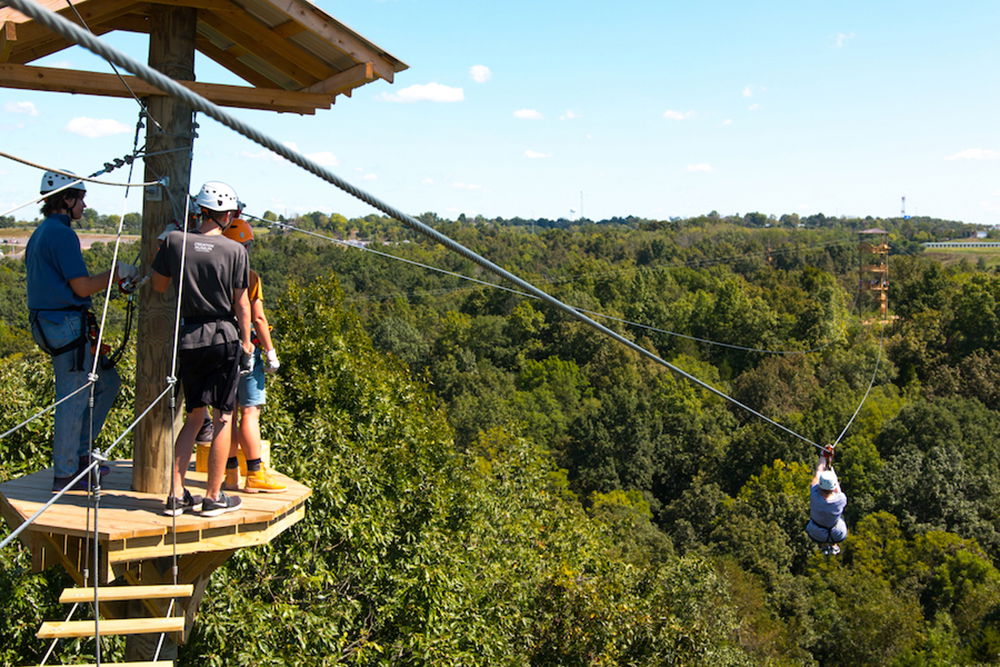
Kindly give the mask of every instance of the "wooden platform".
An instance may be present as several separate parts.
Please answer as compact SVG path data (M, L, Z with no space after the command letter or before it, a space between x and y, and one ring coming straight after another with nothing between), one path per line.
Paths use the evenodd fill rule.
M100 572L102 580L107 580L109 568L117 571L126 563L173 556L175 547L178 555L224 552L268 542L305 516L305 500L312 494L309 488L277 472L272 471L288 488L277 494L238 494L244 502L241 510L210 518L187 514L175 518L162 515L164 496L140 493L131 490L132 464L130 460L111 461L112 472L103 480L99 511ZM32 551L36 569L60 563L70 569L79 569L75 558L87 558L84 546L93 532L94 510L89 510L90 529L87 528L89 499L87 492L68 492L19 537ZM52 470L48 469L0 485L0 512L13 530L51 498ZM206 474L192 471L187 474L186 487L194 494L205 494Z

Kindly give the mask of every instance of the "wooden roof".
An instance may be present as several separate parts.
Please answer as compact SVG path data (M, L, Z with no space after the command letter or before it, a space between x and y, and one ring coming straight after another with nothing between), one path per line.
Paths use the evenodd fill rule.
M66 0L34 0L38 4L78 24L77 11L96 36L117 30L149 34L151 8L157 4L197 9L197 50L252 85L236 86L194 82L181 82L214 102L224 106L308 113L332 105L337 95L350 95L355 88L380 78L392 83L395 73L407 69L407 65L305 0L74 0L75 11ZM0 7L0 86L6 87L122 97L132 96L115 74L34 67L28 63L75 45L12 8ZM139 96L162 94L156 88L135 77L124 77Z

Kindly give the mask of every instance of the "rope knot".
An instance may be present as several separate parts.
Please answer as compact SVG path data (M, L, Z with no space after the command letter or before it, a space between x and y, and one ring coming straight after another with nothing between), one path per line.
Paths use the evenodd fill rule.
M99 380L99 375L93 372L88 374L87 378L90 383L95 383Z

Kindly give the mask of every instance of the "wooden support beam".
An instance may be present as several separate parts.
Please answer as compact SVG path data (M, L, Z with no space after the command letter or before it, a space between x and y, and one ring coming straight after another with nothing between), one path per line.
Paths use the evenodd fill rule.
M184 627L184 616L170 617L123 619L109 619L100 621L98 630L99 636L174 632L182 632ZM94 636L95 624L92 619L82 621L52 621L44 622L35 637L46 639Z
M237 6L233 5L236 11L223 13L204 12L199 14L199 21L207 25L234 42L249 49L255 54L283 72L303 86L325 78L335 73L331 67L305 50L277 35L269 28L244 11L240 12Z
M17 38L16 26L13 22L5 21L0 28L0 62L6 62L9 57Z
M193 585L165 585L119 586L109 586L97 588L98 602L113 601L191 597L193 590ZM61 604L84 603L93 602L95 595L94 588L68 588L63 591L59 599Z
M271 29L274 34L285 39L306 31L305 27L299 23L293 20L289 20L272 28Z
M45 26L32 20L20 24L17 30L18 40L11 52L8 62L24 64L67 48L76 44L52 32ZM102 24L118 16L130 13L137 4L137 0L101 0L101 2L80 3L76 8L86 25L96 34L100 35L108 31L96 29ZM63 4L55 8L62 17L79 25L81 21L71 7Z
M116 75L108 73L83 72L53 68L0 63L0 87L36 90L126 98L132 97ZM221 106L307 114L314 114L316 109L330 107L333 103L332 95L294 91L180 81L181 84ZM164 96L163 92L138 77L123 76L129 86L138 96Z
M376 79L373 62L359 64L331 77L305 88L302 92L317 93L323 93L333 95L349 93L353 89Z
M326 14L307 0L261 0L265 3L286 14L305 27L359 62L372 62L379 77L391 83L397 69L406 69L405 65L389 54L374 47Z
M276 88L276 82L241 62L238 58L244 47L237 46L224 50L216 46L209 40L203 37L196 37L196 43L197 49L206 56L254 86L262 88Z

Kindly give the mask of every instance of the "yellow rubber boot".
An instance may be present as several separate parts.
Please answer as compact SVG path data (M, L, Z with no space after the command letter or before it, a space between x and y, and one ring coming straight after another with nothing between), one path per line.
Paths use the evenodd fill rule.
M280 482L266 470L266 468L262 465L261 469L256 471L248 471L244 490L249 493L255 493L259 492L268 493L277 493L285 490L286 486Z
M228 491L240 491L240 474L238 468L227 468L224 481L222 487L223 490Z

